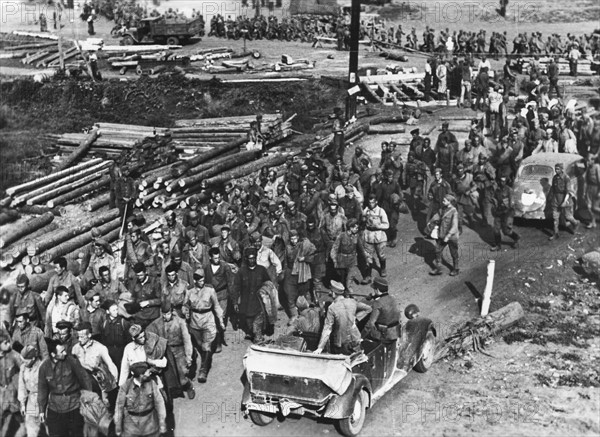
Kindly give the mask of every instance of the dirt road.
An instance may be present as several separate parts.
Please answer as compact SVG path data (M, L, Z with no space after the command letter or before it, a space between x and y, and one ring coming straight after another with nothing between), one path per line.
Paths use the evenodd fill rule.
M496 259L496 278L512 275L515 268L530 263L543 263L569 243L571 237L567 234L557 243L550 243L544 231L530 224L518 228L523 243L521 249L492 253L480 235L482 229L465 229L460 241L461 251L461 274L455 278L448 276L447 265L443 276L434 277L429 275L434 246L432 241L423 239L415 220L424 220L424 216L414 213L401 216L399 224L399 245L393 249L388 248L388 276L391 292L402 309L411 302L420 306L423 315L434 320L441 336L448 335L456 325L479 314L477 299L484 287L486 279L486 266L489 259ZM520 434L524 422L529 432L548 432L539 421L543 412L532 409L536 396L525 394L517 390L503 392L505 403L475 407L485 398L489 404L489 396L477 376L469 380L455 376L446 363L437 363L427 375L412 373L381 400L368 415L362 436L405 435L408 429L418 428L421 434L446 435L458 435L475 432L473 426L479 424L475 429L493 435ZM249 344L242 333L229 333L227 339L229 344L220 355L215 356L208 383L201 385L196 382L197 398L192 401L180 399L176 401L176 436L222 435L291 436L306 436L336 433L332 423L318 423L314 420L289 418L283 422L276 422L265 428L258 427L242 417L239 410L242 388L239 378L243 370L242 359ZM380 142L388 137L369 136L360 144L377 163ZM463 393L462 404L448 408L450 398ZM280 311L281 320L276 331L281 333L288 318ZM504 301L496 301L492 297L492 310L504 305ZM357 292L366 294L369 290L367 286L357 286ZM503 360L509 361L512 351L507 348ZM470 416L463 416L469 408L473 409ZM498 418L498 408L504 415ZM445 259L449 260L449 254L445 252ZM442 418L442 405L446 409Z

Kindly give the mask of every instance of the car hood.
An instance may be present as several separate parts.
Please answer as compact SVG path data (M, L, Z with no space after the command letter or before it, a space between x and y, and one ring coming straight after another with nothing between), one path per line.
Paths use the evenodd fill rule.
M545 205L547 196L551 187L543 185L539 180L532 180L515 181L513 188L513 198L516 209L524 212L531 211L536 211Z

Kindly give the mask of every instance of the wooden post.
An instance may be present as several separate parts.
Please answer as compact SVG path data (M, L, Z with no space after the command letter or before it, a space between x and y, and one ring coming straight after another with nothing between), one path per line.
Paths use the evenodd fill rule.
M481 309L481 313L480 313L482 317L487 316L489 309L491 298L491 294L493 289L493 285L495 268L495 260L489 260L487 268L487 278L486 285L483 296Z

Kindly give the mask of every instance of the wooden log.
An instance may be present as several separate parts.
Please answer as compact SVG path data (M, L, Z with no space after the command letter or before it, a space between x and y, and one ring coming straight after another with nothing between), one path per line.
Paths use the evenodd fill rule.
M24 202L28 199L47 192L65 184L73 182L94 173L101 173L106 171L112 162L113 161L104 161L96 165L65 177L56 181L14 198L13 202L16 206Z
M184 175L190 169L228 152L237 149L248 141L244 138L242 139L237 139L222 147L214 149L208 152L200 154L186 161L180 165L172 167L172 171L171 173L172 177L177 178Z
M361 82L360 87L366 94L372 100L378 103L383 104L384 102L370 87L368 84L362 84Z
M14 262L20 260L27 252L27 248L29 244L33 243L37 239L47 234L55 231L58 229L58 225L55 221L47 225L28 235L25 240L19 240L3 250L8 253L12 256Z
M85 210L91 212L101 208L102 207L109 204L110 198L110 192L107 192L85 202L84 201L83 208Z
M84 141L82 141L78 148L72 152L69 156L64 159L57 169L57 171L60 171L70 167L74 164L81 160L87 153L94 142L95 142L99 135L99 131L97 128L93 128L89 133Z
M62 255L68 260L76 261L81 259L84 257L85 245L89 243L84 243L84 244L72 251L66 254ZM111 243L119 239L120 227L117 228L105 234L103 234L102 238L109 243ZM113 251L113 253L117 253L119 251Z
M167 192L171 192L181 186L180 182L184 179L208 170L216 165L220 165L238 154L236 150L230 150L223 155L215 159L208 162L203 163L190 169L186 172L185 176L171 180L166 184L166 188ZM160 188L155 185L154 188L156 189Z
M35 265L33 268L35 274L41 274L46 272L46 266L44 265Z
M219 185L231 180L246 176L258 171L264 167L271 167L281 165L285 163L288 155L287 154L277 153L278 154L269 155L248 163L223 172L210 178L205 179L206 184L209 186Z
M105 172L99 172L84 177L79 180L58 187L45 193L39 195L31 198L27 200L27 205L32 205L38 203L42 203L48 200L61 195L81 186L88 184L93 181L100 178Z
M29 245L27 249L27 255L32 256L37 255L51 248L92 229L91 228L100 226L121 216L120 215L119 209L115 208L102 214L97 215L91 218L85 223L83 223L78 226L74 226L46 235L38 240L33 244Z
M245 152L241 152L232 156L228 159L221 162L204 171L192 176L180 180L179 185L184 188L187 185L192 185L222 172L255 159L261 154L261 151L249 151Z
M46 43L36 43L24 44L16 46L4 47L3 50L8 51L26 50L35 49L39 49L49 47L57 46L57 42L48 42Z
M51 213L46 213L41 216L17 222L0 237L0 248L3 248L22 237L35 231L51 223L54 219L54 215Z
M368 128L368 133L371 134L392 134L405 133L405 127L395 126L372 125L371 124Z
M92 241L91 231L85 231L85 232L61 243L53 246L42 254L41 258L43 262L49 263L54 259L80 249ZM118 217L102 225L97 227L98 230L102 236L106 235L113 231L117 230L117 237L120 230L121 218Z
M11 209L5 209L7 210L3 210L0 214L0 226L2 226L15 221L16 220L20 218L20 214L15 210Z
M79 188L73 190L69 192L48 201L47 206L52 208L92 192L109 185L110 181L110 178L107 174L98 180Z
M478 317L467 322L455 333L445 339L444 343L439 346L436 352L436 359L439 359L451 353L455 355L461 355L472 350L479 351L483 350L484 340L513 325L521 319L524 315L524 311L521 305L517 302L511 302L511 303L489 314L485 317Z
M12 201L12 197L8 196L0 200L0 207L5 208L7 208L11 205Z
M44 177L33 180L7 189L6 191L8 195L13 196L21 192L31 190L37 187L42 186L78 172L86 168L88 168L103 162L102 158L96 158L59 172L56 172Z
M256 121L256 115L249 115L247 116L238 116L214 118L196 119L184 119L175 121L175 127L212 126L216 125L221 126L243 125L248 126L251 121ZM281 114L263 114L262 119L262 125L270 121L274 121L281 118Z

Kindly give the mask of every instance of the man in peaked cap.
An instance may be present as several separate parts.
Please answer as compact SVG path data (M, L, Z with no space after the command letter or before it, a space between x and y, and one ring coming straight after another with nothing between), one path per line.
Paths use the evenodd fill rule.
M394 341L398 338L400 314L397 303L393 297L389 295L388 288L388 282L386 278L376 277L372 284L372 288L374 289L372 311L368 322L365 329L369 337L375 340L382 341Z
M184 311L189 321L189 330L191 335L194 339L202 360L198 380L201 383L205 383L212 363L213 347L213 343L217 336L217 323L224 327L223 316L223 311L219 303L216 292L212 285L206 284L205 279L205 274L203 268L198 268L194 273L194 287L188 290L184 303Z
M337 281L330 281L330 295L334 298L333 302L328 308L320 340L317 349L313 352L317 354L321 354L331 335L330 348L330 353L337 354L351 355L356 352L360 352L361 335L355 323L356 318L371 312L371 307L366 304L344 296L345 286Z

